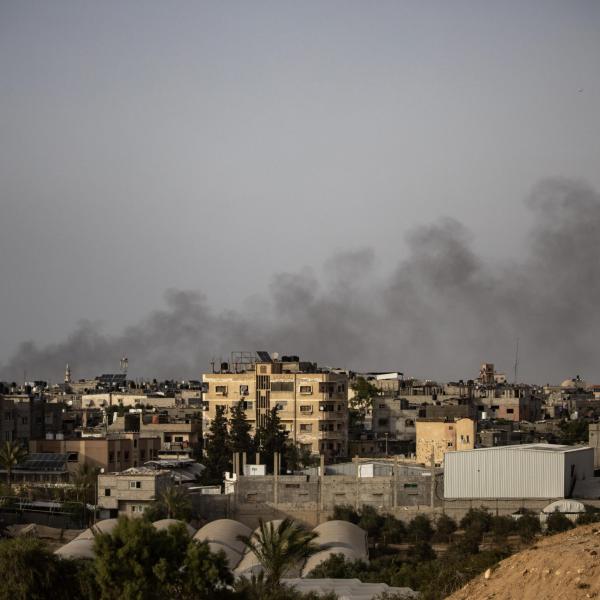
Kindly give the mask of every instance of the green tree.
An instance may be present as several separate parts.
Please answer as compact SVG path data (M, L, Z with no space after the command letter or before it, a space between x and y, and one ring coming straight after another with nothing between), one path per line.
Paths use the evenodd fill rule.
M6 441L0 448L0 465L7 471L7 484L10 492L12 488L12 472L15 466L22 462L27 455L27 451L16 442L14 441Z
M145 510L144 517L150 521L154 521L165 518L174 519L185 521L190 520L192 513L192 505L190 497L184 488L172 484L161 490L156 501Z
M202 479L204 483L211 485L222 485L225 471L231 471L231 462L230 441L225 414L225 406L217 406L216 410L215 417L210 424L205 446L204 464L206 468L202 474Z
M0 600L45 600L49 598L55 598L64 599L77 596L72 586L72 580L68 580L67 576L69 571L68 562L60 561L40 540L24 537L0 540L0 573L2 573L2 582L0 586Z
M359 376L354 381L351 385L354 395L350 401L349 430L354 436L362 429L368 410L372 408L373 400L378 394L378 389L364 378Z
M278 414L278 410L275 406L265 415L265 419L263 424L257 428L255 439L255 444L261 454L261 460L271 471L273 470L274 456L275 452L279 452L283 457L288 433L284 428Z
M573 523L567 516L557 510L556 510L548 516L546 523L546 532L549 534L554 534L566 531L575 527Z
M294 566L319 550L318 546L312 542L318 534L306 531L296 524L291 519L287 518L276 525L272 522L265 522L260 518L258 528L249 536L239 536L239 538L256 557L264 570L265 576L265 585L268 590L273 590L280 587L283 576Z
M442 543L450 543L452 536L457 530L457 524L452 518L445 514L441 514L436 520L435 525L436 530L433 539L435 542Z
M99 469L92 467L88 464L85 463L80 465L73 476L73 483L75 488L77 501L96 504L96 485Z
M562 422L559 426L560 431L559 438L559 443L568 445L572 445L588 441L588 422L584 419L577 419L573 420L567 420Z
M357 525L367 532L368 537L372 539L379 538L380 531L386 519L381 515L378 512L374 507L364 504L360 512L360 519Z
M416 516L408 523L407 532L409 539L415 542L430 542L434 533L429 517L421 514Z
M333 520L341 520L350 522L356 524L360 521L360 516L356 510L352 506L348 505L335 505L333 513Z
M537 534L541 533L541 526L539 517L526 510L516 522L516 530L523 542L527 543L533 540Z
M165 530L158 531L146 519L129 519L121 517L111 534L102 534L97 536L94 544L96 556L94 566L101 600L157 600L163 598L206 599L226 597L226 589L232 582L232 577L227 567L227 561L224 554L212 554L206 544L192 540L183 524L174 525Z
M241 453L246 452L248 464L253 462L254 446L254 441L250 433L252 426L246 416L246 411L244 407L244 401L240 401L237 405L231 408L231 414L229 422L230 453Z
M482 534L488 532L490 529L492 520L492 516L485 508L471 508L461 520L460 523L460 528L466 530L475 528Z
M383 544L400 543L406 538L406 527L402 521L391 515L385 515L382 525L379 531L379 535Z
M508 536L516 530L516 521L511 517L507 515L497 515L492 517L490 527L493 538L493 543L498 546L502 546L506 543Z

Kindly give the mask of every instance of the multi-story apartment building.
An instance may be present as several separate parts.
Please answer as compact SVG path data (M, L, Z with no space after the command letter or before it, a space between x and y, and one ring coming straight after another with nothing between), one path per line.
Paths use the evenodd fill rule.
M203 381L205 385L203 429L206 434L216 413L217 406L224 406L227 414L240 401L244 402L247 417L254 429L263 423L268 412L276 406L283 425L289 433L289 440L314 454L323 454L329 459L335 456L346 456L348 445L348 386L347 375L317 368L317 364L299 361L298 357L284 357L272 360L267 353L259 353L262 358L239 365L223 363L220 372L203 374Z
M46 435L60 433L62 429L62 409L60 405L48 403L44 394L39 394L22 393L0 396L0 442L9 441L15 441L26 448L30 440L43 439Z

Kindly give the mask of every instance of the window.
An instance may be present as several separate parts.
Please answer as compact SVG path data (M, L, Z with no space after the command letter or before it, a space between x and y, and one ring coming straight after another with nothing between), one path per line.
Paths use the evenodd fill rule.
M386 405L384 404L379 404L379 408L381 409L385 409L386 407Z
M70 452L69 454L68 452L67 462L78 462L78 453L76 452Z
M378 420L378 426L387 426L389 421L388 420L387 418L381 418L379 419Z
M303 423L305 424L300 424L300 432L307 433L313 432L312 431L312 424L307 424Z
M129 451L124 451L124 460L127 461L129 460Z
M244 395L249 395L249 386L247 385L240 385L239 390L241 395L246 396Z
M447 447L452 447L453 445L453 443L452 442L448 442L447 445Z
M133 447L136 448L137 448L138 442L139 441L135 438L134 437L133 443Z
M109 463L113 463L114 461L114 452L109 452L109 456L108 461Z
M308 385L303 385L305 386L300 386L300 393L303 394L308 394L308 395L312 394L312 386Z
M106 488L104 491L104 496L108 497L111 496L111 490L110 488Z
M183 436L175 436L175 442L182 443L183 441Z
M418 484L416 483L404 483L403 486L405 493L409 495L416 495L419 493L418 488Z
M271 383L271 391L276 392L294 392L294 383L290 381L291 382L278 382L276 381Z
M254 405L253 401L245 401L243 404L243 408L246 410L253 409L253 405Z
M287 488L291 488L298 489L300 488L300 484L285 484L286 489Z
M313 411L313 410L311 405L300 405L300 412L303 413L312 413Z
M140 460L143 461L145 460L145 450L142 449L140 452Z
M508 408L507 411L508 414L514 414L514 409L512 408Z
M129 484L129 488L132 489L141 489L141 481L130 481Z
M216 386L215 387L215 392L216 394L227 395L227 386L222 385L218 385Z
M289 404L285 401L281 401L283 402L279 402L275 405L277 410L287 410L287 404Z

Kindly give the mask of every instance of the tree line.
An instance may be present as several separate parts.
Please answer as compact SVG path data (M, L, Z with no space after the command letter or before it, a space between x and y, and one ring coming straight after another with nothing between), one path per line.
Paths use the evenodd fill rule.
M216 406L215 417L210 424L205 443L203 463L206 468L202 476L204 484L211 485L222 485L224 472L232 470L232 458L234 453L246 454L247 464L255 463L257 454L260 454L260 463L266 465L269 472L273 472L275 452L280 454L282 469L293 471L313 464L315 459L308 450L303 449L288 438L289 433L283 426L276 406L266 413L264 422L256 427L254 435L252 435L252 425L247 419L243 400L231 408L229 419L225 416L225 406Z

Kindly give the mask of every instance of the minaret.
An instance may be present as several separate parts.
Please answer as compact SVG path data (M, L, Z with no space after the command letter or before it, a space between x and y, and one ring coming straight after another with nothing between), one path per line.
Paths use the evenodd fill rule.
M67 362L65 372L64 381L66 384L70 384L71 382L71 373L70 368L68 363Z

